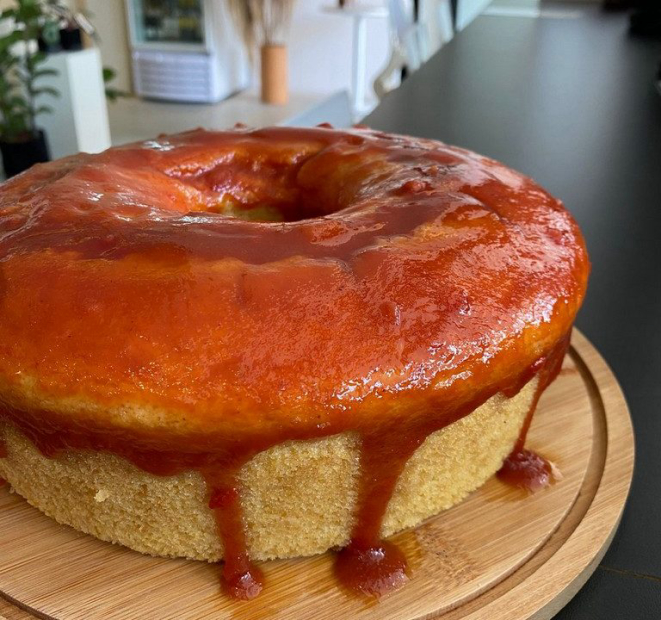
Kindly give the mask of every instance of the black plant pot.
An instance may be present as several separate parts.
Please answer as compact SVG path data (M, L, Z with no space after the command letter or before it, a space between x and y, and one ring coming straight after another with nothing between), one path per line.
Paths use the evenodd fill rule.
M38 39L38 44L39 50L45 53L50 54L56 53L62 51L75 51L83 49L82 32L80 28L63 28L59 30L59 39L55 42L47 42L41 35Z
M62 50L62 47L59 39L55 42L47 42L41 35L37 41L39 50L47 54L51 54L56 53Z
M3 160L3 166L7 179L26 170L36 163L46 162L50 160L50 156L45 134L43 130L39 130L35 136L28 140L23 141L9 142L0 140L0 150Z
M80 28L73 27L75 28L65 28L60 30L60 40L61 48L66 51L82 50L82 33Z

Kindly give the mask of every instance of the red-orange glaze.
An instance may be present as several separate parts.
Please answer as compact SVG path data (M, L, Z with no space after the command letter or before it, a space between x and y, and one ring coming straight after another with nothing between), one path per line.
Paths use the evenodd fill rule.
M408 564L406 558L400 549L391 542L381 540L376 544L361 547L353 543L339 551L334 566L335 575L339 583L353 592L369 596L380 597L404 585L408 579Z
M534 413L542 394L548 385L560 374L563 360L570 340L567 337L564 348L559 347L548 356L540 359L536 365L538 381L533 399L516 443L512 451L503 464L502 468L497 473L497 477L504 482L512 486L524 489L530 492L535 492L550 485L554 481L556 473L552 464L545 458L525 448L526 439L529 431Z
M542 392L556 378L569 345L569 334L561 339L549 354L538 359L513 380L502 383L490 391L478 392L474 399L439 416L422 417L406 427L395 425L372 432L365 432L362 437L361 480L358 508L352 538L349 545L339 553L336 574L340 582L347 588L364 594L381 595L403 583L407 570L406 558L394 551L392 545L385 547L380 535L381 523L399 477L410 457L430 434L468 415L492 396L499 392L512 398L534 377L538 378L535 394L514 450L498 473L499 478L509 484L533 491L550 484L552 470L548 461L529 451L522 449L533 415ZM372 561L371 570L365 570L365 563ZM546 467L550 468L545 478Z
M588 264L581 233L561 204L529 179L477 154L438 143L359 129L340 132L325 127L313 129L276 128L212 133L195 131L38 166L0 187L0 416L20 427L47 457L71 448L112 451L157 476L197 469L204 475L226 554L223 584L232 595L249 599L262 589L262 577L248 560L236 473L255 454L283 441L355 431L363 438L361 483L352 543L338 558L337 574L348 587L377 595L405 580L405 560L379 537L381 522L396 482L408 458L429 434L457 420L497 393L513 394L537 373L552 379L548 361L561 356L586 287ZM281 214L283 222L248 221L216 212L230 202L238 213L268 206Z
M234 472L228 474L226 470L206 472L206 479L207 487L210 491L209 507L214 511L219 535L224 544L224 563L222 581L225 591L233 597L244 600L249 600L257 596L263 588L263 576L259 568L250 561L247 549L240 505L240 492L236 484L236 476Z
M527 449L522 449L510 454L497 474L498 478L509 485L524 489L530 492L535 492L549 486L554 480L554 474L553 467L547 459L532 451Z

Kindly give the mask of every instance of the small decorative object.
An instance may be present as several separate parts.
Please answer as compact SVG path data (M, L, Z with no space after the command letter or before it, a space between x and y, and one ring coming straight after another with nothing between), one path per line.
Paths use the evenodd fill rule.
M46 20L43 24L40 36L38 39L39 49L46 53L54 53L60 51L75 51L83 49L83 32L92 38L96 40L96 33L94 27L83 13L73 10L62 0L40 0L36 3L43 9Z
M285 45L268 44L260 47L261 94L262 100L267 103L278 104L286 104L288 100L287 50Z
M38 103L42 95L59 96L58 91L52 87L39 85L40 78L57 74L55 70L39 66L46 60L46 54L38 49L37 39L52 33L51 20L42 3L37 0L16 0L14 7L1 11L0 20L12 19L14 23L13 30L0 38L0 144L5 172L8 177L19 173L37 163L50 160L45 133L36 124L37 116L53 111L49 106Z
M291 20L295 0L229 0L231 10L251 59L255 57L255 48L260 47L261 98L264 102L274 104L284 104L288 102L287 50L284 40L286 32Z
M92 38L96 40L96 31L94 27L83 13L79 11L72 10L68 4L63 0L41 0L52 22L58 25L60 44L61 49L67 51L74 51L83 49L83 43L82 34L83 32Z
M38 41L40 50L50 54L59 51L75 51L83 49L83 32L95 42L99 42L97 30L84 13L72 10L63 0L40 0L49 17L42 26L41 33ZM104 66L102 72L106 96L109 101L113 102L120 98L131 97L130 93L114 87L110 84L116 77L116 72L112 67Z

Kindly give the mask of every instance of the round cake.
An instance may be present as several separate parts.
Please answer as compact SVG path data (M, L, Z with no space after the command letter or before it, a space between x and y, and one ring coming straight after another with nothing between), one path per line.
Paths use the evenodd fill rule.
M314 128L237 129L223 132L197 130L40 165L0 186L0 473L19 494L58 522L149 554L224 561L224 585L235 597L252 598L261 588L260 572L250 561L315 554L343 546L335 567L340 580L360 591L377 594L406 580L406 559L383 538L454 505L498 471L529 486L543 485L551 472L547 462L526 451L523 444L537 400L558 371L587 285L588 261L581 233L561 203L527 178L488 158L434 141L381 133L361 127L341 132L326 125Z

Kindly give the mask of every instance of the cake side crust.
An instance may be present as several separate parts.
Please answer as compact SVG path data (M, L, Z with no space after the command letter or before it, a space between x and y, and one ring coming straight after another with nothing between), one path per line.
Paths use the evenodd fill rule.
M222 559L222 550L201 474L191 471L168 477L150 475L111 453L70 451L52 459L44 457L27 438L7 422L0 429L0 436L5 438L8 456L0 461L0 475L10 483L14 490L50 517L103 540L124 545L146 554L214 561ZM313 555L349 542L359 474L359 440L356 434L346 433L325 438L279 444L259 454L241 469L242 501L250 557L258 560ZM531 380L513 399L497 394L471 414L428 437L405 466L385 516L381 533L386 536L415 525L427 518L458 503L497 471L515 442L532 400L536 379Z

